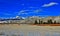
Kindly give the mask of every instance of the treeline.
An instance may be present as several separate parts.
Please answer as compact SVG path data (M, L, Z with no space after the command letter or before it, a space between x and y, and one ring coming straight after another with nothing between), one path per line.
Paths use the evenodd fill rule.
M47 22L42 22L44 21L39 20L39 23L36 19L35 21L35 24L60 24L60 23L59 23L55 21L53 23L52 19L48 19L50 20L47 20Z

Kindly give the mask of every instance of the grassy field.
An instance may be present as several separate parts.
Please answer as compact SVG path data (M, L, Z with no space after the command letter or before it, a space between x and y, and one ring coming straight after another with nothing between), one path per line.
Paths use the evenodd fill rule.
M1 32L5 34L4 36L8 36L6 35L11 36L15 36L13 35L18 36L52 36L57 35L55 36L60 36L60 26L43 26L31 25L23 24L19 25L17 24L13 24L5 25L7 24L3 25L0 24L0 35L1 33Z

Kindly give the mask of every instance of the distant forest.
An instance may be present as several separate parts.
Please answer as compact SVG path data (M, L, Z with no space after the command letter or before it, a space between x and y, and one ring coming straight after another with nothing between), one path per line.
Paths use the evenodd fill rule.
M38 23L36 19L34 24L60 24L60 23L56 22L57 21L52 22L52 19L48 20L46 21L48 22L44 22L40 20L39 21Z

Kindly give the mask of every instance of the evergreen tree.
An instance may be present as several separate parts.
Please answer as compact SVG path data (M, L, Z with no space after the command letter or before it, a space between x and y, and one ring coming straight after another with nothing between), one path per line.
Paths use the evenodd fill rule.
M43 23L43 21L39 21L41 22L42 25Z
M51 19L49 21L48 19L48 24L52 24L53 23Z
M43 21L39 20L39 24L43 24Z
M35 24L38 24L37 20L35 20Z
M54 24L56 24L56 21L54 21Z
M47 24L47 22L43 22L43 24Z

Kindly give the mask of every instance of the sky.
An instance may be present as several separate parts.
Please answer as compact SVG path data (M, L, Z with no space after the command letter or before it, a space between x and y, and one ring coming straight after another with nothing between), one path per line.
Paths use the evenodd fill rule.
M0 18L3 17L1 18L9 17L22 16L22 17L31 16L60 16L60 0L0 0Z

